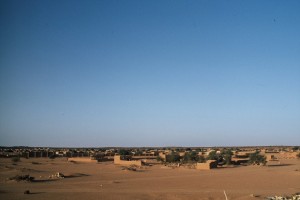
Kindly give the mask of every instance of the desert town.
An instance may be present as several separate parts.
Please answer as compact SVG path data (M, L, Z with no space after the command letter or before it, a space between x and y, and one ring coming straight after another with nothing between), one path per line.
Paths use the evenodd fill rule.
M176 147L154 148L145 147L141 148L46 148L20 147L1 147L0 152L1 181L0 194L1 199L41 199L51 199L55 193L65 193L64 198L54 197L58 199L72 199L75 195L68 192L77 191L78 198L85 193L93 191L88 195L100 195L99 199L236 199L299 199L300 184L299 180L300 170L300 148L293 146L283 146L271 147ZM86 187L94 182L96 188ZM48 193L48 187L53 188ZM63 182L69 182L64 186ZM190 189L184 189L187 185ZM133 190L135 187L140 190ZM183 186L179 187L180 182Z

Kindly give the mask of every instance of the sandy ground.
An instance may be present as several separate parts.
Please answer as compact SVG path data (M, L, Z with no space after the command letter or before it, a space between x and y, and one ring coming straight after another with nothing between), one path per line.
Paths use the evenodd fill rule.
M183 167L173 169L160 165L146 167L137 171L122 170L121 166L115 166L112 162L96 163L72 163L63 158L51 160L49 159L38 158L36 159L23 159L15 165L10 159L0 159L0 199L8 199L12 200L17 199L54 199L58 200L95 199L114 199L127 200L138 199L142 200L155 199L159 199L163 200L168 199L225 199L224 190L225 190L229 200L238 199L263 199L267 196L282 195L289 195L300 191L300 159L281 160L281 166L242 166L216 169L207 171L183 168ZM29 174L37 180L33 182L19 182L8 180L10 176ZM60 179L49 179L49 176L57 172L61 172L68 178ZM23 194L25 190L30 190L31 194ZM259 197L251 197L251 194L257 195Z

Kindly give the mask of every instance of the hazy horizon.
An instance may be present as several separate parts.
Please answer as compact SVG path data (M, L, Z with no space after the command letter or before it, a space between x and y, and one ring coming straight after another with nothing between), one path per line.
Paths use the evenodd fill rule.
M299 146L300 135L300 1L122 1L13 1L2 0L0 4L0 52L0 95L0 146L75 146L79 147L106 146L275 146Z

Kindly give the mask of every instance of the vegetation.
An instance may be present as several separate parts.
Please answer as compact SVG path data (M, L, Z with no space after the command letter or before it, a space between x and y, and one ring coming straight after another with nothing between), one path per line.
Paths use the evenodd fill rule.
M205 157L203 155L199 155L201 156L198 156L198 162L201 163L205 163L206 161Z
M258 150L257 152L253 153L249 155L249 163L254 164L260 165L261 164L265 165L267 163L266 158L265 156L259 154Z
M298 159L299 157L300 159L300 152L296 155Z
M233 154L231 150L232 149L224 149L223 151L222 149L221 155L222 159L225 163L227 165L231 164L231 159Z
M194 151L190 151L192 152L186 152L184 156L183 157L183 162L187 163L190 162L197 162L198 160L198 153Z
M137 150L134 155L137 156L142 156L143 154L144 153L140 150Z
M219 156L218 156L216 151L211 151L208 155L206 159L209 160L219 160Z
M12 157L11 160L13 162L20 162L20 160L21 162L20 157Z
M185 163L189 163L202 162L202 163L206 161L205 160L204 156L200 155L199 156L199 152L193 151L189 152L186 152L183 158L183 162Z
M123 156L130 155L131 154L130 151L129 151L125 149L120 149L119 152L120 155Z
M160 162L161 162L165 161L159 156L157 156L156 160Z
M56 157L56 155L54 154L48 157L51 159L55 159Z
M295 146L291 149L294 151L296 151L300 149L300 147L299 146Z
M105 159L105 155L103 154L96 154L94 157L95 160L100 161L104 161Z
M34 177L33 177L29 175L17 175L13 177L8 178L10 179L8 180L14 180L18 182L21 181L26 181L30 182L34 181Z
M207 157L206 159L209 160L216 160L220 165L227 164L227 165L231 164L231 159L233 154L231 150L232 149L225 149L223 150L219 153L218 153L215 151L211 151Z
M175 162L179 162L180 160L180 158L179 154L178 154L174 152L171 153L171 154L166 157L166 162L174 163Z

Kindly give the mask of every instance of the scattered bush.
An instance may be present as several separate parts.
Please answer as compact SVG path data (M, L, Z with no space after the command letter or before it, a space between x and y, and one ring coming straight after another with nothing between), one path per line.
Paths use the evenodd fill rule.
M201 163L205 163L206 161L205 157L202 155L201 154L198 158L198 162Z
M56 157L56 155L54 154L52 155L51 156L50 154L49 159L55 159Z
M34 180L34 177L32 177L29 175L17 175L13 177L8 178L11 180L14 180L18 182L21 181L26 181L30 182Z
M198 161L198 157L199 157L197 153L198 152L192 151L190 152L186 152L184 156L183 157L183 162L186 163L191 163L196 162Z
M157 161L161 162L165 161L159 156L157 156L156 159Z
M291 149L294 151L296 151L300 149L300 147L299 146L295 146Z
M120 155L122 156L131 155L131 154L128 150L124 149L120 149L119 152Z
M219 158L219 156L218 156L216 151L211 151L207 157L206 159L209 160L218 160Z
M267 163L266 158L265 156L259 154L259 152L256 152L249 155L249 163L252 164L260 165L261 164L265 165Z
M30 190L26 190L25 189L24 194L30 194Z
M186 152L183 158L183 162L186 163L194 163L198 162L202 163L206 161L205 160L204 156L200 155L199 154L198 152L194 151L190 152Z
M180 160L180 156L176 153L172 152L172 153L166 156L166 162L174 163L175 162L179 162Z
M20 162L20 160L21 162L20 157L13 157L11 158L12 162Z
M230 149L226 149L222 151L221 154L221 155L223 162L226 162L224 163L228 165L231 164L231 159L233 154L231 150Z

